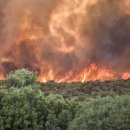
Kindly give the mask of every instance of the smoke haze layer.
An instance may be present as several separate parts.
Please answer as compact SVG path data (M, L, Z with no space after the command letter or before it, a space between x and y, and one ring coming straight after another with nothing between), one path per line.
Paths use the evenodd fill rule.
M28 68L31 70L37 70L40 74L44 76L46 80L53 80L66 79L70 80L75 78L78 75L86 68L90 68L93 64L101 68L112 71L114 77L118 78L122 78L122 74L125 72L130 72L130 59L129 61L130 53L130 4L129 0L71 0L27 0L0 0L0 45L1 49L0 54L0 72L4 75L8 74L11 71L20 68ZM97 72L93 72L92 75L96 75Z

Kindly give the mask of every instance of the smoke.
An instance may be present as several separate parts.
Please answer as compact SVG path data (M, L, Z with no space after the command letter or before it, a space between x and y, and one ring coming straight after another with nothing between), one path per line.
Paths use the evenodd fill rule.
M130 41L130 15L126 13L121 11L119 4L123 4L123 1L100 1L98 4L92 7L90 7L88 16L91 23L89 23L90 31L86 30L83 32L87 32L89 35L90 40L92 44L92 51L95 53L91 53L91 62L97 62L98 64L110 67L115 70L116 69L120 71L128 71L126 66L129 66L129 63L127 63L127 58L129 57L129 53Z
M0 43L1 47L0 58L0 72L5 75L9 73L12 70L24 67L35 71L36 69L39 73L44 75L48 79L55 79L57 80L63 78L69 73L69 79L72 79L80 73L83 69L88 68L93 64L96 64L97 66L105 68L114 72L116 77L120 77L120 74L124 72L130 72L130 62L129 60L130 54L130 2L127 0L92 0L91 2L88 0L71 0L73 1L67 0L18 0L20 1L12 0L4 0L4 2L1 0L0 3Z

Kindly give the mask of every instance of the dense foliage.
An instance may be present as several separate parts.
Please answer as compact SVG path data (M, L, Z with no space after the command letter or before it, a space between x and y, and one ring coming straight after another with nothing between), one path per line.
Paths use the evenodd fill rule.
M71 98L76 96L80 98L80 100L83 100L89 97L95 97L99 96L103 97L108 96L119 95L130 94L130 79L125 80L121 79L123 80L103 81L105 82L95 81L90 81L82 83L81 82L71 83L57 83L53 81L49 81L46 83L39 83L41 86L41 90L45 93L43 94L47 95L51 93L55 94L59 94L66 98Z
M70 130L129 130L130 128L130 96L123 96L121 97L117 97L113 99L114 98L108 97L100 99L93 100L85 104L81 112L79 112L71 125L69 129Z
M115 96L115 94L111 97L101 98L102 94L99 98L99 96L101 94L100 85L105 83L100 83L96 81L90 84L90 82L86 83L74 83L70 84L62 83L58 84L52 81L42 84L37 82L36 79L37 73L30 72L29 70L22 69L17 71L12 72L7 76L6 80L1 82L0 87L0 130L68 130L66 129L73 130L130 130L130 97L127 92L127 96ZM69 86L73 85L70 89L71 91L74 90L74 86L75 84L76 89L80 91L82 89L87 96L84 96L83 100L78 100L82 99L80 94L79 99L74 97L78 95L67 96L70 98L68 98L63 94L60 93L60 91L69 91ZM97 99L90 98L92 94L88 94L95 90L100 93L98 94L94 96L98 96ZM129 88L129 81L125 82L127 85L126 89ZM96 88L96 86L92 87L94 83L100 87ZM59 90L55 94L54 87ZM104 89L109 91L109 87L106 86ZM68 85L68 87L64 87L64 85ZM86 86L86 91L85 89Z
M25 69L21 69L19 70L18 70L10 72L11 73L7 76L6 81L6 86L9 87L18 87L18 88L22 87L35 83L37 77L37 73L30 72L30 71Z
M80 107L79 103L77 99L65 100L62 96L58 95L50 95L46 97L44 96L42 92L29 86L20 89L16 88L11 88L0 91L0 130L45 130L43 129L50 130L63 130L67 129L69 123L74 117L76 112L79 108Z
M78 111L81 105L78 99L65 99L60 95L56 94L55 96L51 94L47 96L44 96L44 93L38 88L40 88L38 84L36 82L36 74L29 71L30 70L20 69L22 70L15 71L10 73L7 77L4 84L2 84L6 86L1 86L0 93L0 130L64 130L68 128L69 122L73 120L76 112Z

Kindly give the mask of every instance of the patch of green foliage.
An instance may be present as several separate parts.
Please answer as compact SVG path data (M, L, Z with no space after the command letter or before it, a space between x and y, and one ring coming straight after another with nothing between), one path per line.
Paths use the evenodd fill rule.
M21 69L10 73L0 87L0 130L129 130L130 128L130 95L124 96L120 96L107 97L103 98L99 97L96 99L90 98L86 98L83 102L77 98L65 98L61 95L57 94L50 94L44 95L44 89L50 89L54 88L57 84L53 82L48 82L43 86L36 82L37 77L37 73L30 72L30 71L25 69ZM58 90L65 89L60 86L57 86ZM99 85L98 81L94 83ZM80 83L76 84L80 86ZM41 87L45 87L43 90ZM82 86L81 89L85 89ZM51 85L54 84L54 86ZM91 87L92 89L92 84Z
M100 96L103 97L109 96L130 94L130 79L123 80L122 78L122 80L104 81L105 82L97 81L90 81L82 83L81 82L67 83L57 83L53 81L49 81L45 83L39 83L41 87L41 90L45 93L43 94L48 95L50 93L56 94L60 94L64 96L62 97L69 98L76 97L76 96L81 100L83 100L87 98Z
M78 100L77 99L73 99L69 100L70 99L64 99L62 96L58 95L50 95L46 97L44 95L42 92L30 86L22 88L14 88L4 89L0 91L0 130L45 130L63 130L67 129L69 122L73 120L76 112L77 112L80 106L80 104Z
M39 89L39 85L37 84L36 83L36 74L29 71L30 70L20 69L22 70L15 71L10 73L7 77L5 85L7 86L1 88L0 91L0 130L64 130L68 128L69 122L73 120L76 112L78 111L81 105L78 99L65 99L60 95L56 94L55 96L51 94L47 96L44 96L44 93Z
M101 98L93 100L85 104L81 111L79 112L74 120L70 126L69 130L129 130L130 128L130 96L123 96L114 98L111 97Z
M10 72L6 79L6 86L9 87L18 87L19 88L30 85L31 84L35 83L35 82L37 78L37 73L34 73L26 69L22 69L18 70Z

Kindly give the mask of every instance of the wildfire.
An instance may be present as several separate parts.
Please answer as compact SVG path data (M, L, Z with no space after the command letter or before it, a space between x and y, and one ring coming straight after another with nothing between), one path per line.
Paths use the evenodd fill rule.
M54 78L54 79L52 78L51 80L55 80L57 82L77 82L81 81L82 82L93 81L98 80L102 81L109 80L113 80L120 79L118 78L122 79L126 79L130 78L130 73L127 72L121 73L117 76L119 76L117 79L116 73L114 73L114 71L109 70L103 67L104 68L99 67L95 64L91 64L90 67L86 68L77 75L74 78L72 73L73 72L71 72L67 74L62 78ZM43 82L47 82L49 79L50 81L50 76L46 77L45 78L43 74L41 74L38 79L39 81Z
M1 49L0 54L0 79L4 79L4 78L10 71L15 70L21 68L27 68L33 71L39 71L38 81L45 82L49 80L54 80L58 82L75 82L79 81L83 82L93 80L99 80L122 79L126 79L130 77L130 59L129 61L130 53L130 4L129 0L109 1L111 0L59 0L17 0L9 0L0 2L0 45Z
M125 71L122 75L122 79L126 79L130 78L130 73L126 72Z
M5 79L3 75L0 75L0 80L4 80Z

